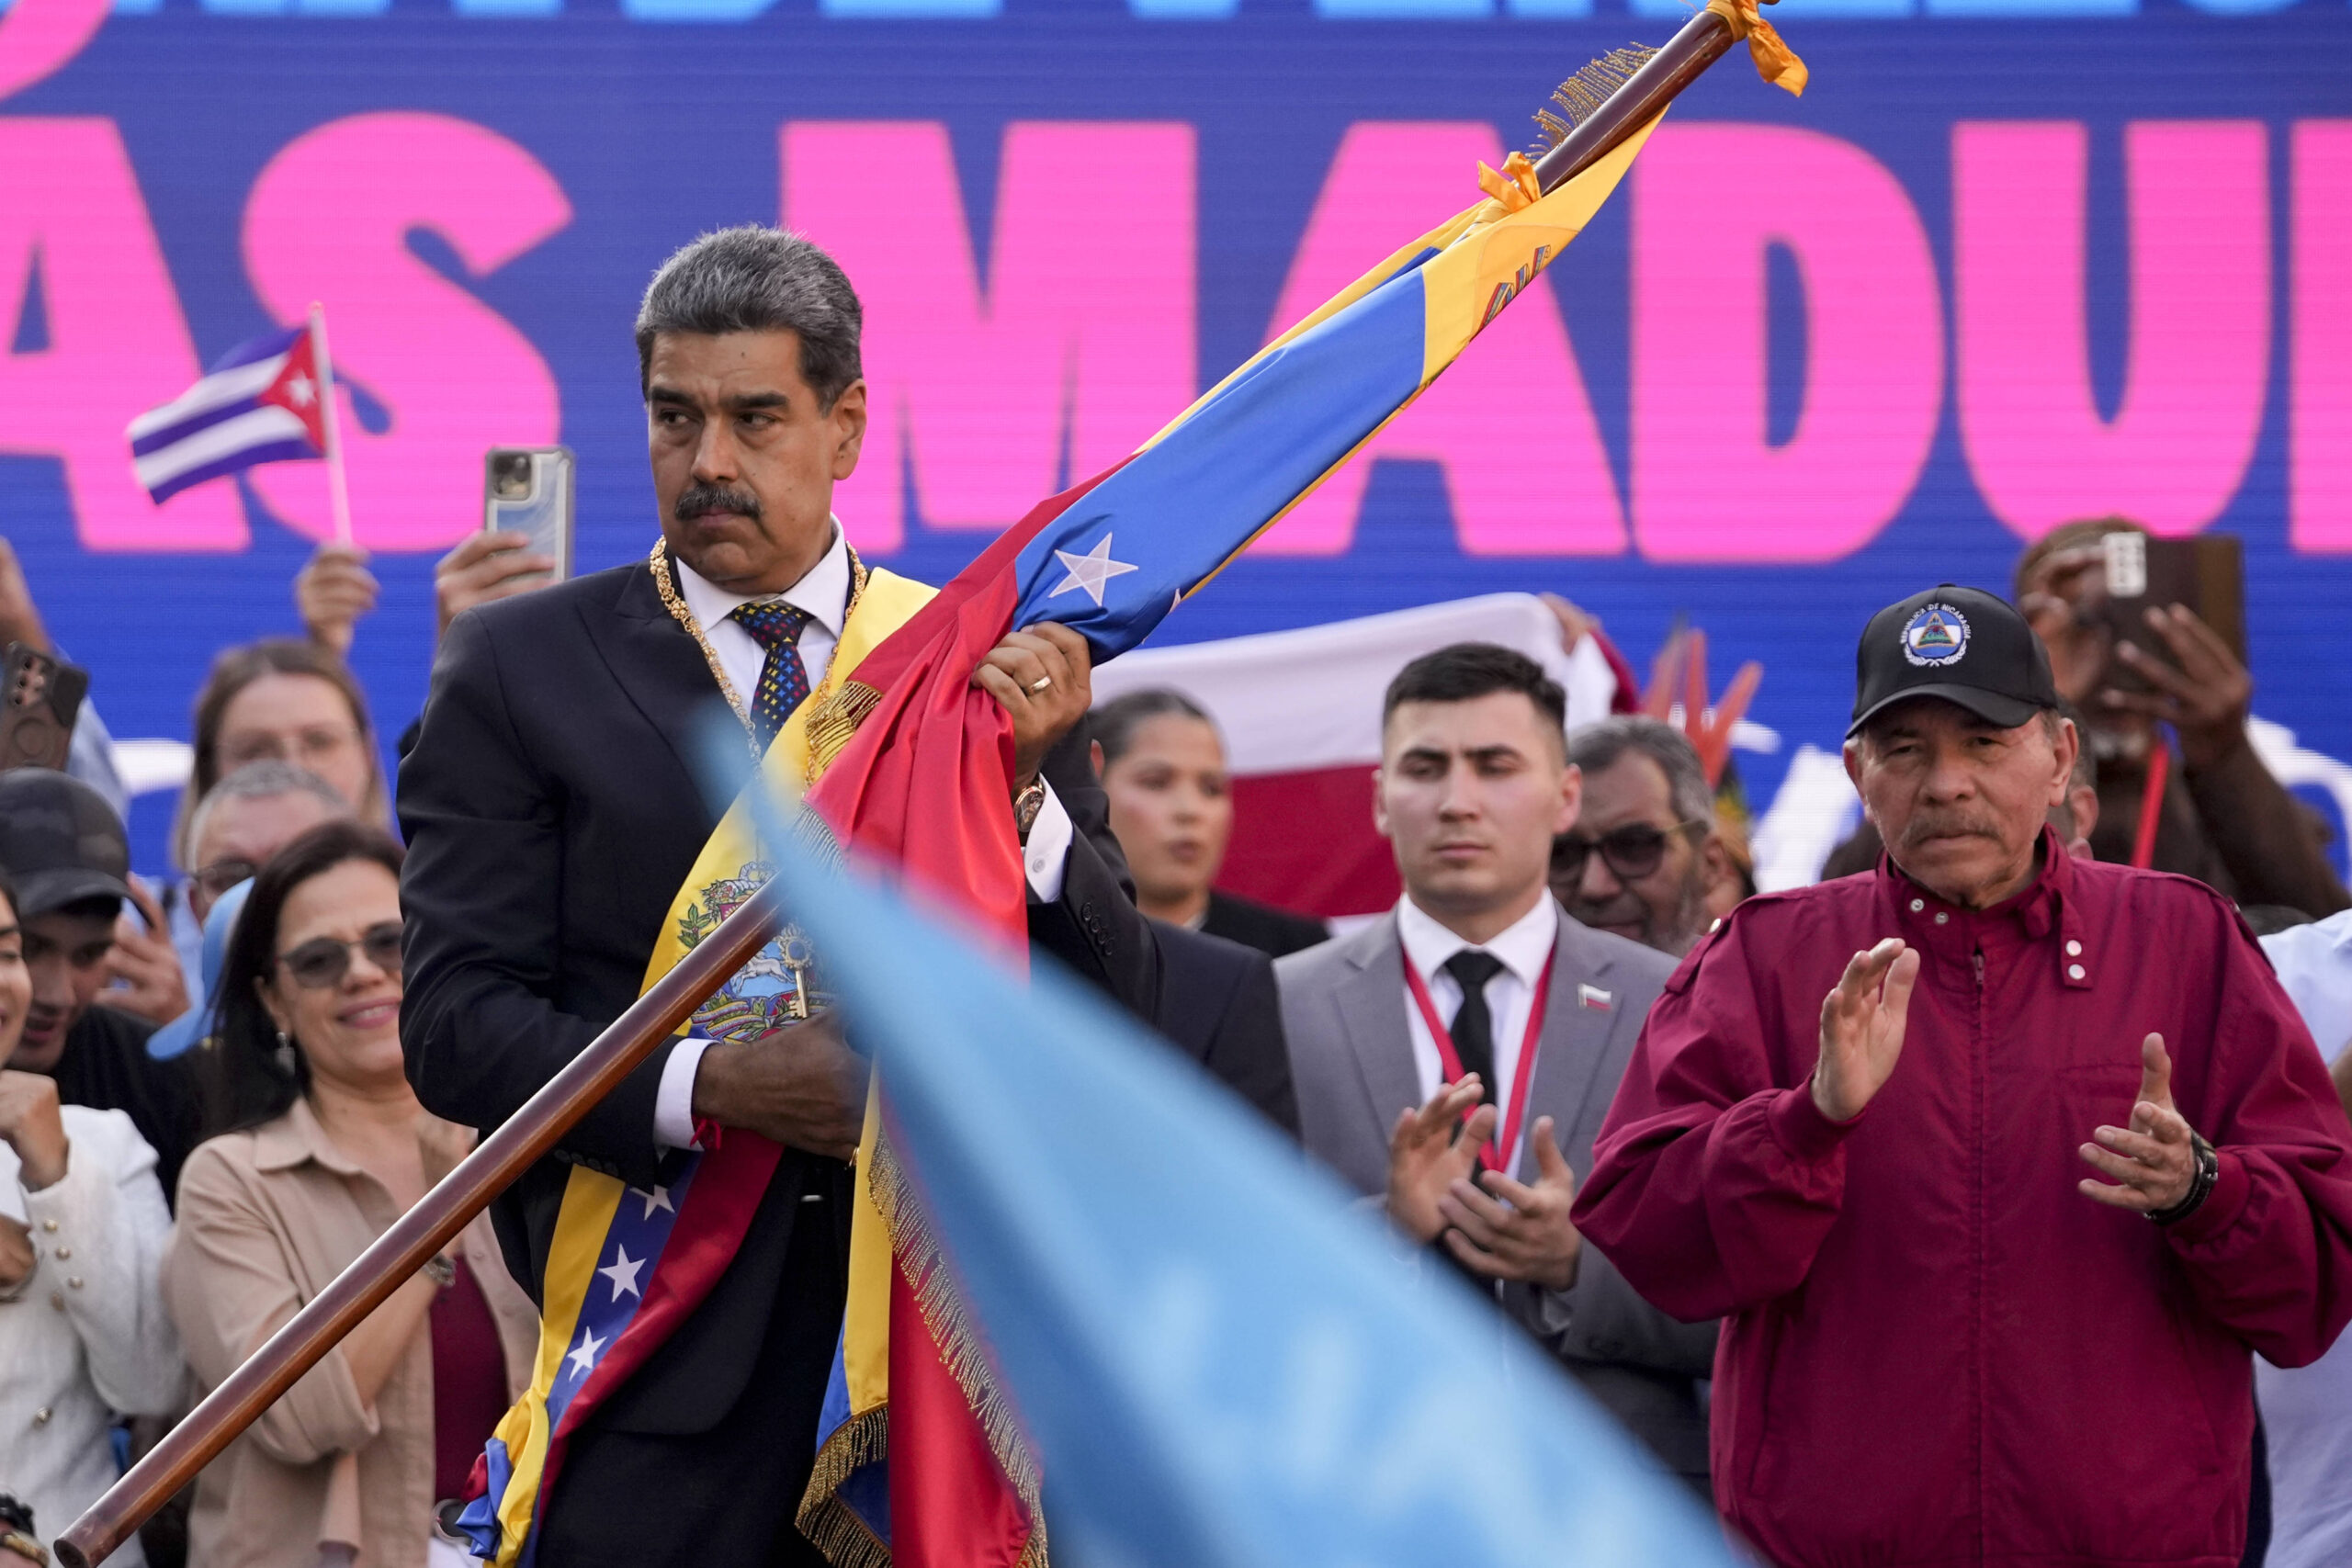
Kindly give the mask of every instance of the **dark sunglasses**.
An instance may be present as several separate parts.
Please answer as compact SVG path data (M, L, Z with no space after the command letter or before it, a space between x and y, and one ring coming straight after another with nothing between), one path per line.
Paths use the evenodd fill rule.
M309 940L277 957L277 961L302 988L326 988L339 984L349 972L352 950L357 948L377 968L395 976L401 973L402 927L399 922L386 921L369 928L356 942L346 942L324 937Z
M1654 873L1661 863L1670 834L1703 829L1705 820L1693 818L1664 831L1650 824L1637 823L1619 827L1595 840L1570 833L1555 839L1551 858L1552 877L1572 883L1581 879L1590 855L1597 850L1613 874L1621 881L1635 880Z

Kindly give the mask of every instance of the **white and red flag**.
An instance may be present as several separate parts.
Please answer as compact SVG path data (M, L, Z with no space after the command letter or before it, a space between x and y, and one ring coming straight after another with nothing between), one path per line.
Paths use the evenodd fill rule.
M1235 828L1218 885L1241 897L1325 918L1370 914L1393 906L1400 889L1390 848L1373 827L1373 771L1380 757L1382 701L1390 680L1412 659L1453 643L1482 640L1513 648L1542 665L1568 693L1567 721L1571 728L1609 716L1619 683L1595 637L1583 637L1573 653L1563 652L1561 621L1532 593L1499 593L1304 628L1130 652L1093 671L1096 704L1135 690L1170 687L1208 711L1224 735L1234 785Z

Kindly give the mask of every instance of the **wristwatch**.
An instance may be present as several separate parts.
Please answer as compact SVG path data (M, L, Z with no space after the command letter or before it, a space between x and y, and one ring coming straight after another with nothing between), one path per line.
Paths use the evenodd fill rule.
M1013 799L1013 812L1019 840L1025 845L1035 821L1041 811L1046 796L1046 788L1042 779L1035 779L1018 793Z
M2148 1212L2147 1218L2158 1225L2169 1225L2189 1215L2206 1200L2218 1181L2219 1170L2217 1151L2204 1137L2191 1129L2191 1141L2194 1167L2190 1190L2179 1202L2165 1209Z

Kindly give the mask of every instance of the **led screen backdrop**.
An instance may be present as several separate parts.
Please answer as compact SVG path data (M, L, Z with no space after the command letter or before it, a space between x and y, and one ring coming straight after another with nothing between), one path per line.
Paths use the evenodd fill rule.
M561 439L582 457L581 558L597 568L641 554L654 535L628 319L662 256L710 226L781 218L832 247L865 296L876 425L840 511L868 556L938 581L1041 495L1112 460L1348 276L1472 197L1475 164L1521 143L1552 84L1610 46L1666 38L1684 13L1658 0L142 0L43 80L23 29L1 25L0 524L118 737L183 737L190 696L217 645L294 624L288 582L328 517L321 468L282 465L152 506L134 485L120 431L227 347L325 301L342 373L356 526L387 587L354 657L389 732L414 713L430 668L430 563L478 519L481 448ZM1557 589L1597 612L1639 664L1681 615L1711 633L1719 673L1750 656L1768 667L1754 716L1782 742L1740 761L1759 808L1841 733L1856 628L1876 605L1943 579L2004 587L2020 543L2064 518L2120 510L2169 535L2225 528L2245 539L2258 711L2315 756L2352 757L2346 637L2352 573L2352 17L2343 1L1788 0L1775 16L1814 72L1802 102L1762 85L1736 55L1689 94L1601 219L1411 414L1163 629L1162 641L1283 627L1505 589ZM160 866L166 807L138 808L140 863Z

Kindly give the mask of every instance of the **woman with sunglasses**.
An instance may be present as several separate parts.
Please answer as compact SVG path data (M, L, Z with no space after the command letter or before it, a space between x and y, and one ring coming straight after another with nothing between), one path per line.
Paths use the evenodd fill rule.
M200 1383L213 1387L330 1281L469 1149L473 1134L426 1115L408 1087L397 1030L401 998L400 847L380 829L341 820L318 827L283 848L256 876L224 959L215 1036L202 1061L209 1139L191 1156L182 1178L178 1228L164 1265L164 1296ZM470 1465L529 1370L537 1314L506 1271L486 1221L477 1221L452 1249L406 1283L254 1424L200 1477L189 1535L194 1568L316 1568L355 1561L413 1568L429 1562L436 1502L460 1496Z

